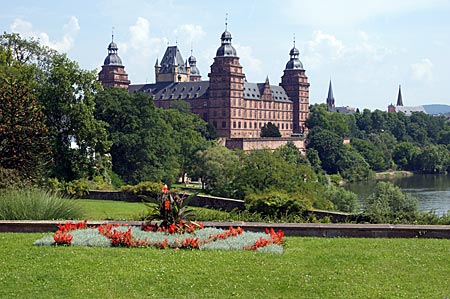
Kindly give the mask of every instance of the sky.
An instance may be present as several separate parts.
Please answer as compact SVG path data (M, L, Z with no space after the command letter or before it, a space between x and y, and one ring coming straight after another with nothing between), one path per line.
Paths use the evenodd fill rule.
M192 51L203 79L207 80L209 71L227 21L232 39L248 82L264 82L267 76L273 86L279 84L294 41L310 83L310 103L325 103L331 78L336 106L340 106L386 110L388 105L396 102L399 85L402 89L403 102L405 106L415 106L425 104L450 104L450 0L234 0L222 1L200 0L181 1L175 0L124 0L30 1L3 1L0 13L0 32L16 32L27 38L33 37L39 39L41 43L67 54L70 59L77 61L83 69L99 71L107 54L107 47L111 40L112 31L119 48L118 53L133 84L154 82L154 66L156 59L161 60L167 45L177 45L184 59L188 58Z

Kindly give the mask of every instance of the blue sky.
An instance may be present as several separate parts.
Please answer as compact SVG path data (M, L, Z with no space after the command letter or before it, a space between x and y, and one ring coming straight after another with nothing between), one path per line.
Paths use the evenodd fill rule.
M130 79L134 84L154 81L154 63L157 58L161 59L167 45L178 45L185 60L190 56L191 46L202 76L206 79L216 51L220 44L220 36L224 30L225 14L228 13L228 29L234 37L232 41L249 82L264 82L267 75L272 85L279 84L295 34L296 46L310 82L310 103L320 103L325 101L329 80L332 79L336 105L385 110L391 102L395 103L399 84L401 84L404 104L410 106L435 103L450 104L450 0L374 0L370 1L350 0L269 0L187 1L165 0L95 1L89 0L67 1L18 1L3 2L0 14L0 27L2 31L17 32L26 37L38 38L45 44L68 54L69 58L77 61L82 68L99 70L107 53L106 49L111 39L111 31L114 26L115 40L119 47L119 53Z

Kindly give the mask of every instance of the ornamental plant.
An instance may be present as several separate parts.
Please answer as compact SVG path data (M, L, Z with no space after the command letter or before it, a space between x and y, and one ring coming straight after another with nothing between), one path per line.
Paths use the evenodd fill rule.
M149 221L159 220L160 224L147 225L147 231L156 231L159 229L171 233L181 233L185 231L190 232L201 227L202 225L191 220L194 216L194 211L188 208L188 204L196 195L179 194L171 192L165 185L161 187L161 193L156 199L148 196L143 195L139 196L144 199L146 205L149 209L149 212L144 220Z

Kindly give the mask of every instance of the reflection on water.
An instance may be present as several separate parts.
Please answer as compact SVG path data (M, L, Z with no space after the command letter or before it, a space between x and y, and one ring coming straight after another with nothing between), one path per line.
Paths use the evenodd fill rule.
M433 211L439 215L442 215L450 210L450 175L414 175L414 176L398 178L389 180L386 180L400 187L404 191L416 197L419 203L419 209L422 211ZM364 205L366 199L373 191L377 181L372 181L370 182L362 182L349 184L346 188L358 194L361 204Z

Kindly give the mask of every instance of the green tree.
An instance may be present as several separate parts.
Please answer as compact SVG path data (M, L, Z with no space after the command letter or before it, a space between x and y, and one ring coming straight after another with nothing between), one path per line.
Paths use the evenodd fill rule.
M364 131L367 134L371 132L372 132L372 122L371 111L368 109L364 109L362 114L357 114L356 122L360 131Z
M413 143L409 142L400 142L395 146L393 154L393 160L394 162L400 169L405 170L412 170L414 169L413 160L415 156L419 153L420 153L420 149L416 147Z
M281 134L277 126L276 126L270 122L266 123L261 129L261 137L281 137Z
M280 147L275 150L276 155L278 155L290 164L299 165L310 165L309 161L306 156L302 154L300 150L297 148L293 142L289 142L285 145Z
M241 196L236 193L235 184L237 175L240 171L240 165L241 165L239 157L235 152L222 146L215 146L202 151L197 152L197 162L193 172L194 176L200 178L202 185L202 189L205 189L215 195L221 196L232 197Z
M315 172L318 173L322 172L321 162L320 158L318 154L318 151L312 148L309 148L306 153L307 158Z
M34 181L40 178L44 175L45 167L50 161L50 150L48 138L48 129L45 124L45 116L42 111L43 107L38 103L36 95L32 87L35 84L31 75L34 70L26 65L21 65L12 59L11 53L0 47L0 168L14 169L17 170L23 179L30 179Z
M373 173L370 169L370 167L361 154L357 151L347 146L341 151L336 164L342 177L350 181L357 181L366 180L372 177Z
M77 63L69 60L66 56L42 46L35 40L24 40L18 34L6 34L0 35L0 45L4 51L11 53L13 59L16 63L33 69L32 75L33 81L28 81L30 90L36 93L39 104L43 106L43 112L45 116L46 125L49 131L49 140L52 154L51 175L56 176L64 180L70 180L91 175L95 170L97 155L105 153L111 145L108 141L104 123L96 120L93 115L94 109L94 103L93 96L100 88L95 72L90 72L80 69Z
M243 157L243 166L239 173L237 180L237 184L243 192L247 194L252 193L263 193L272 190L282 190L288 193L296 193L301 191L305 196L310 197L311 200L315 199L315 193L313 185L317 181L317 177L311 167L305 164L294 164L290 163L284 159L281 159L278 153L267 150L256 150Z
M174 183L180 170L176 156L176 152L179 148L173 137L173 128L163 120L151 97L143 93L131 94L121 88L108 88L96 95L96 109L95 114L96 118L109 124L107 130L113 143L110 150L112 158L112 170L128 183L135 184L141 181L163 181L168 184Z
M387 169L389 165L386 165L385 157L382 151L380 151L371 141L355 138L351 140L351 146L357 150L364 158L366 162L370 165L370 168L376 171Z
M357 212L359 205L358 198L356 194L343 188L334 186L330 186L325 192L325 195L328 200L333 203L333 209L339 211L352 213Z
M179 175L184 182L185 175L193 171L195 160L196 160L195 155L198 151L202 151L213 145L209 141L204 138L201 132L207 131L207 123L201 119L198 115L192 114L188 111L175 109L159 109L158 112L166 123L170 125L172 129L170 138L174 140L176 145L174 149L175 149L176 158L180 167L180 171Z
M367 199L367 204L364 210L365 214L369 216L373 222L379 223L406 222L418 212L418 204L417 199L405 193L398 187L391 183L383 182L378 182L374 191Z
M92 176L96 163L96 156L107 152L111 144L108 140L105 127L106 123L95 118L94 113L95 105L94 96L101 88L94 71L86 71L81 69L76 62L70 61L65 55L55 54L52 58L51 64L40 90L40 101L44 105L47 122L50 132L50 138L52 146L54 166L53 175L68 181L75 179Z
M307 140L307 148L308 150L312 149L316 150L319 156L322 166L323 170L330 174L338 173L339 169L337 162L342 153L343 147L343 138L332 132L328 130L320 129L312 129L308 135Z
M416 156L416 168L420 171L424 173L432 173L430 174L439 173L445 173L449 169L450 163L450 153L446 146L442 145L429 145L424 147L421 153Z
M340 113L328 111L325 104L316 104L311 107L309 116L306 122L306 124L309 129L318 128L325 129L333 132L341 137L345 137L349 136L350 132L348 120L346 115Z

